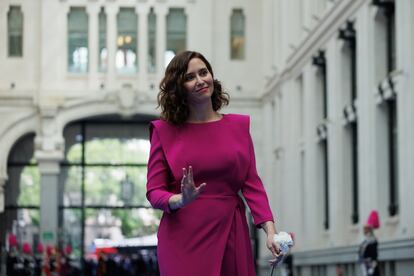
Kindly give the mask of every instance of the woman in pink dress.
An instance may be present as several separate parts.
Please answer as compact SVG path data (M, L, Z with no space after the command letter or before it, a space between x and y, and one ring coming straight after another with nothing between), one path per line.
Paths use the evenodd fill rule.
M220 82L215 79L210 63L198 52L186 51L175 56L166 69L165 76L161 82L158 100L161 110L161 119L150 122L150 132L151 148L148 164L147 187L147 197L152 206L164 211L158 231L158 258L161 275L166 276L250 276L255 275L254 264L245 213L245 206L241 196L243 196L251 211L256 226L263 229L267 235L266 246L276 258L280 253L278 245L272 241L276 231L273 217L265 190L256 170L255 154L249 130L249 117L244 115L230 114L221 114L217 111L229 102L228 94L223 91Z

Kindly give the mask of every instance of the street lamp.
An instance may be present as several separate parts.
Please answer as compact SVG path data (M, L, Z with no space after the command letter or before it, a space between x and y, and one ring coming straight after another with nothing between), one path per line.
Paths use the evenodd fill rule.
M129 204L133 196L134 190L134 183L130 180L128 175L126 175L124 180L121 181L121 198L124 202L125 203Z

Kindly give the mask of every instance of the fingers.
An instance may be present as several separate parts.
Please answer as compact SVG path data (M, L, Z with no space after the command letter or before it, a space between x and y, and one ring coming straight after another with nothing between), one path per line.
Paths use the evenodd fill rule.
M185 185L190 184L194 185L193 172L191 164L188 169L187 171L187 168L182 168L183 172L182 185L184 184Z
M183 178L187 178L188 175L187 170L185 167L183 169L182 167L183 173Z
M191 165L189 166L188 175L187 176L190 181L194 180L193 179L193 170Z
M204 191L207 184L205 183L203 183L199 185L196 189L197 193L199 194L203 192Z
M268 240L267 245L268 249L272 252L272 255L276 258L277 258L282 255L282 253L278 245L278 244L271 240Z
M282 254L279 248L276 244L273 243L272 246L272 254L273 252L275 256L278 257Z
M195 193L193 194L197 195L202 192L203 192L207 184L205 183L200 184L198 187L195 186L193 176L193 169L191 165L188 167L188 171L186 168L182 168L183 174L183 176L181 182L181 191L184 192Z
M273 245L268 249L273 253L271 254L275 257L278 257L279 255Z

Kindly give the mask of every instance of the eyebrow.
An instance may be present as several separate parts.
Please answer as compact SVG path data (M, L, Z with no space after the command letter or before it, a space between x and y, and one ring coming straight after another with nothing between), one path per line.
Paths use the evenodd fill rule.
M199 69L195 72L199 72L205 70L209 71L207 67L204 67ZM186 72L185 75L194 74L194 72Z

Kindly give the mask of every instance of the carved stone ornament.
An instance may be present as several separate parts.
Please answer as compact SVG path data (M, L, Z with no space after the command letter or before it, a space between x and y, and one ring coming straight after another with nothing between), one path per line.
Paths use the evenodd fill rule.
M129 110L134 108L136 104L136 91L131 87L133 86L129 84L125 84L121 87L123 88L118 92L117 97L118 95L118 104L121 110Z

